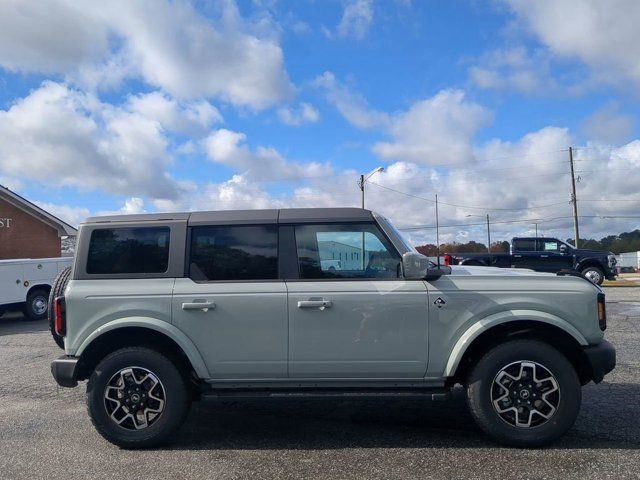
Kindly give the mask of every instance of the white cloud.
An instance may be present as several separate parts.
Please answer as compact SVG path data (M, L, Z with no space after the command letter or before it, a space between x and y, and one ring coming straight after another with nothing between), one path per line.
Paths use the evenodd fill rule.
M489 123L492 115L483 107L465 99L464 91L456 90L443 90L431 98L415 102L408 111L392 116L388 130L393 142L377 142L373 147L373 151L383 158L409 161L417 163L438 164L458 163L470 160L472 156L472 148L471 141L478 130Z
M471 81L480 88L489 89L511 90L528 94L542 92L546 93L557 88L556 82L551 77L549 60L544 52L540 51L530 54L523 46L494 50L483 55L479 60L477 64L469 68L469 76Z
M0 110L0 171L13 178L28 179L55 186L69 186L85 190L98 189L115 194L129 194L133 192L154 198L171 198L177 196L183 187L167 174L166 170L171 160L167 152L168 140L164 137L160 124L136 112L102 103L96 97L53 82L44 82L42 86L16 102L7 110Z
M286 159L276 150L272 148L260 146L253 150L248 147L245 134L225 129L220 129L211 133L204 141L204 147L210 160L227 166L242 174L246 175L253 180L277 180L298 179L302 177L331 175L331 165L314 162L305 163L293 162Z
M634 131L634 122L632 116L621 113L618 105L611 103L599 109L582 122L582 128L587 138L596 141L615 145L629 140Z
M349 87L338 81L332 72L327 71L315 79L313 83L316 87L324 90L328 101L337 108L347 121L358 128L371 128L385 126L389 121L389 115L383 112L376 111L369 106L367 101L362 95L352 92Z
M0 3L0 64L11 71L60 73L85 87L111 87L126 77L136 77L179 98L215 97L239 105L257 109L269 106L292 94L292 87L284 67L282 50L274 37L252 33L253 26L241 18L234 2L227 1L217 6L218 16L214 19L205 18L187 2L114 0L109 2L92 1L81 6L67 0L49 0L42 2L26 3L12 0ZM264 28L261 23L255 29Z
M223 121L223 117L217 109L207 101L194 101L181 103L158 91L129 97L128 102L128 109L151 120L159 122L165 130L185 133L196 136L205 132L214 123L219 123Z
M45 202L36 202L35 203L44 210L49 212L55 216L73 226L77 226L86 218L91 215L89 209L85 207L79 207L67 205L62 205Z
M343 38L352 37L361 40L365 37L373 20L373 0L350 0L345 7L340 21L337 27L337 32L339 36Z
M553 0L506 0L522 23L547 46L554 55L561 58L578 59L591 67L594 77L604 82L614 81L624 85L625 80L631 80L636 86L640 85L640 59L634 46L640 44L640 30L637 25L640 14L640 3L635 0L612 0L604 2L596 0L567 0L560 2Z
M311 104L304 102L300 102L297 109L284 107L278 110L278 117L284 124L292 126L298 126L304 123L314 123L318 121L320 117L318 110Z

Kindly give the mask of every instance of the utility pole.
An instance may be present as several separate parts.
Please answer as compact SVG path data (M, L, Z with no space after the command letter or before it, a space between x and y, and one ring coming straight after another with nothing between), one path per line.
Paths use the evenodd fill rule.
M538 223L533 224L535 225L535 237L538 237Z
M576 186L574 168L573 151L572 147L569 147L569 156L571 177L572 187L571 202L573 205L574 227L575 241L575 249L579 248L579 233L578 216L577 205Z
M486 215L487 227L487 231L488 247L488 251L490 259L490 264L492 263L491 248L490 226L490 218L489 214Z
M360 175L360 179L358 183L361 191L361 208L364 209L365 207L365 199L364 186L365 184L364 175Z
M440 252L439 231L439 225L438 204L438 196L436 193L435 198L435 203L436 225L436 236L437 258L437 264L438 270L440 267Z

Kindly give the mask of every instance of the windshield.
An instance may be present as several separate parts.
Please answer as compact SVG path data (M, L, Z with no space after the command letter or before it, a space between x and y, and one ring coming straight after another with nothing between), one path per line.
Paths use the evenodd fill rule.
M406 239L395 227L395 226L384 217L378 214L374 213L374 215L380 225L384 231L390 238L395 245L401 250L401 254L412 251L413 252L417 251Z

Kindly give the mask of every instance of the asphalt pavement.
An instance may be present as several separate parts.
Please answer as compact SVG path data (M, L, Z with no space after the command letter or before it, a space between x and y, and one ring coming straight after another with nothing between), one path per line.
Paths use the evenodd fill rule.
M606 335L618 350L618 367L600 384L583 388L583 404L578 420L569 434L549 448L526 450L497 447L477 428L467 412L460 390L447 402L433 402L422 399L281 399L196 403L193 407L186 423L170 446L148 451L124 451L106 442L95 432L86 413L83 383L78 389L58 389L49 371L50 361L60 354L43 322L31 322L14 313L0 318L0 479L157 479L323 478L446 479L463 478L534 479L538 478L623 479L640 477L640 287L607 288L609 327Z

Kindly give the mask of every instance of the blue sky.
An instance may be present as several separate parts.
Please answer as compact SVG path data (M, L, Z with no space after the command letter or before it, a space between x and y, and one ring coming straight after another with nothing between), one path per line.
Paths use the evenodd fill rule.
M497 240L531 232L536 222L543 232L566 238L572 234L567 148L576 147L579 207L583 236L596 237L640 227L638 172L640 161L639 122L640 62L639 3L629 0L606 2L564 0L424 1L397 0L201 1L81 2L50 0L38 3L7 2L0 5L0 182L76 225L88 214L173 210L359 205L358 175L384 165L367 186L367 205L387 215L417 243L433 242L434 194L442 200L442 240L483 240L483 228L468 215L491 214Z

